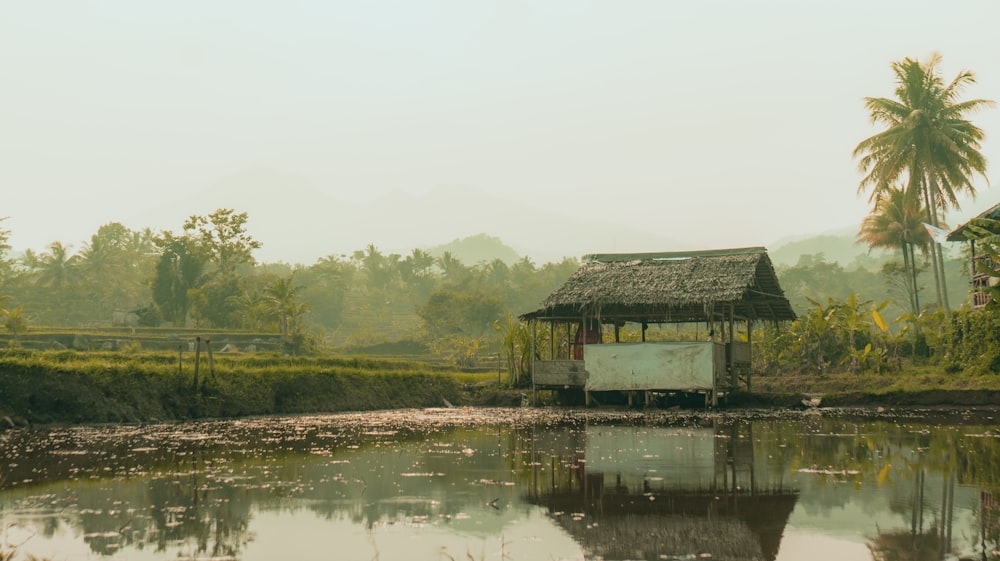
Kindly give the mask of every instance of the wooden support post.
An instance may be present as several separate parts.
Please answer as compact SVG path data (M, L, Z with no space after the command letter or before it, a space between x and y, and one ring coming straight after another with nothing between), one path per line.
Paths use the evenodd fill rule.
M210 370L210 375L214 381L215 378L215 372L214 359L212 351L210 344L210 340L206 339L205 343L207 351Z
M529 365L533 396L532 403L534 406L538 406L538 391L535 382L534 374L536 355L535 343L537 338L537 321L533 320L531 324L532 328L531 343L531 351Z
M738 371L735 366L733 359L733 352L736 339L735 334L735 307L733 303L730 303L729 310L729 342L727 356L727 360L730 366L730 379L729 381L730 391L735 390L738 385Z
M735 341L735 305L731 303L729 311L729 322L730 342Z
M567 322L567 359L572 360L573 358L573 354L574 350L572 342L573 335L572 334L571 323Z
M554 327L556 322L550 322L550 354L549 358L554 360L557 358L555 352L555 331Z
M193 378L194 389L197 390L199 386L199 373L200 357L201 339L199 335L196 339L195 355L194 372L194 380Z

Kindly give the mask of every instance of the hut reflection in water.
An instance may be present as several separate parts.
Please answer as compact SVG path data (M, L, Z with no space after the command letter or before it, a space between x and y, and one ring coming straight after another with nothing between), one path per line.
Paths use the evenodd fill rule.
M538 449L564 450L545 461L536 461L528 501L546 508L550 516L580 543L589 554L604 559L640 559L657 560L710 555L712 559L775 560L784 529L799 495L778 481L757 481L754 470L752 427L748 424L689 428L661 428L618 426L589 426L584 432L537 434L535 445ZM543 442L547 436L571 437L574 442Z

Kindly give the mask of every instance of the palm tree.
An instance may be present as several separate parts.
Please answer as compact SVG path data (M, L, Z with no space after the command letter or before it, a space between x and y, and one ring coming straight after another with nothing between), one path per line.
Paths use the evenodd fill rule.
M29 272L33 272L40 268L40 256L32 248L26 248L19 259L22 266Z
M76 255L70 255L68 246L64 246L59 240L49 244L49 251L38 256L38 263L40 268L38 281L44 287L59 291L69 285L75 277L76 269L79 259Z
M503 289L509 286L510 282L510 267L501 259L497 258L483 265L482 272L489 286L495 289Z
M11 274L14 263L12 259L8 258L8 254L13 247L9 244L10 230L0 227L0 287L5 281L7 276ZM6 217L0 217L0 224L8 218Z
M877 192L874 210L863 220L857 239L872 248L898 249L902 252L904 276L907 280L906 289L912 314L918 314L920 309L917 279L918 271L916 263L915 249L919 248L925 256L929 254L931 239L926 229L923 225L922 206L919 199L903 188L896 186Z
M38 267L35 281L36 293L42 297L42 302L36 304L36 308L49 315L49 321L66 322L78 309L76 305L79 300L79 264L80 258L76 254L71 254L69 246L64 245L58 241L54 241L48 247L48 251L38 256Z
M287 341L299 331L298 319L308 311L308 304L299 301L299 294L302 287L293 284L293 276L276 279L264 288L265 297L270 305L272 312L278 319L280 332L283 338Z
M973 177L979 175L985 179L986 160L980 151L980 144L985 136L982 130L967 120L966 115L993 105L993 101L981 99L962 101L958 98L966 86L975 82L973 72L963 69L949 84L944 82L937 69L942 57L935 53L925 63L909 58L891 64L896 80L895 98L865 98L865 106L873 123L887 125L885 130L861 141L854 150L853 157L860 158L859 169L865 174L859 186L859 192L872 188L871 200L876 199L876 194L903 180L909 193L922 197L927 222L935 226L940 226L940 213L950 206L958 208L958 193L974 194ZM931 244L938 301L949 311L940 245Z
M434 257L427 251L416 248L411 250L411 254L402 259L398 266L401 278L404 283L410 284L416 281L430 277L432 268L435 263Z
M437 258L436 263L441 271L446 283L453 287L458 287L463 285L470 279L470 271L461 260L449 251L445 251L441 256Z
M235 309L234 313L238 316L241 327L254 331L259 331L268 317L273 315L271 303L258 291L245 288L237 295L231 296L226 301Z
M382 254L375 244L370 244L363 250L358 250L354 252L353 259L358 263L360 268L366 273L369 288L386 289L393 280L395 274L399 256L392 257Z

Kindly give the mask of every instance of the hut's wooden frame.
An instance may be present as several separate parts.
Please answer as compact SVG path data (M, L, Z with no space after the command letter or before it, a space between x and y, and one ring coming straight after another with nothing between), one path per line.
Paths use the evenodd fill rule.
M563 324L582 326L594 321L617 328L624 324L704 324L712 342L725 346L725 364L712 367L725 372L723 381L714 378L710 388L701 388L709 404L716 405L719 394L735 389L741 377L750 385L750 336L752 323L764 321L778 322L795 320L795 314L781 289L771 261L762 247L685 252L585 255L581 267L543 301L539 309L521 316L535 331L540 323L549 323L553 334L556 325ZM539 390L585 387L588 374L580 361L570 360L571 350L564 361L533 361L531 376L536 402ZM734 337L739 323L746 324L747 341L739 341ZM654 391L688 390L684 388L662 387ZM644 401L650 404L650 391L644 391ZM592 396L586 391L588 405ZM633 398L633 392L629 391L629 403Z
M1000 266L986 251L977 251L976 240L966 236L966 232L970 232L970 224L977 219L985 219L1000 220L1000 205L999 203L948 233L946 239L950 241L962 241L970 243L970 298L973 309L981 309L993 299L989 289L997 284L1000 279L993 277L979 269L978 265L981 261L989 263L995 268Z

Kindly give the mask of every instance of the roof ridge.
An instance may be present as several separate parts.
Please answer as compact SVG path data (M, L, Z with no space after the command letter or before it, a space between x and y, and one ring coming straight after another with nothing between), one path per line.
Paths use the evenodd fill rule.
M699 257L712 257L734 255L741 255L761 253L766 253L766 248L762 246L753 246L751 247L688 251L666 252L611 253L588 254L583 256L582 262L586 263L591 262L607 263L625 261L638 261L684 259Z

